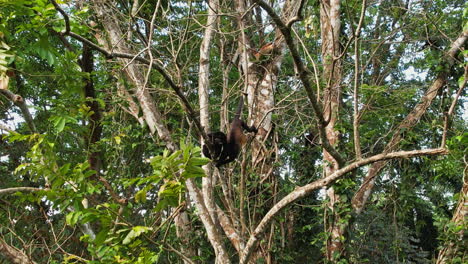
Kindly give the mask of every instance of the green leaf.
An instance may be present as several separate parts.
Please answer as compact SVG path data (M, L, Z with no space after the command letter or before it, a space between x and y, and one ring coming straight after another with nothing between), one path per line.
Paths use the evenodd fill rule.
M132 228L132 229L127 235L124 239L122 243L125 245L130 243L131 241L140 236L140 235L149 231L153 229L152 228L143 226L136 226Z
M167 200L160 200L157 204L154 209L155 212L159 212L168 206Z
M64 129L66 124L69 123L77 123L78 121L78 120L70 116L66 115L62 115L58 116L54 116L49 119L53 122L54 127L58 133L62 132Z
M202 166L208 164L210 161L210 159L202 157L194 157L190 159L191 163L195 166Z
M68 172L70 168L71 164L72 163L67 163L59 169L59 173L63 175L66 175Z
M62 132L66 124L66 119L63 117L57 117L57 118L54 123L54 126L58 133Z
M143 190L138 191L135 196L135 201L138 203L142 203L146 202L147 194L147 190L145 189L141 189Z
M77 223L79 219L82 214L80 211L74 211L67 214L66 219L66 223L71 226L73 226Z

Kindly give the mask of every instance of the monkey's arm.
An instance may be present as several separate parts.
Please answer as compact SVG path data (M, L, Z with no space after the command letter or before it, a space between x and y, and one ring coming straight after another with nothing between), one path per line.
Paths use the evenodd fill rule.
M240 120L241 121L241 125L244 130L248 132L252 132L257 133L258 131L256 127L255 126L251 126L249 127L244 121Z
M203 145L202 150L203 153L205 157L209 158L210 160L211 158L210 152L209 150L207 146L208 145Z
M237 157L240 151L240 146L236 144L232 144L227 143L225 147L226 147L223 151L219 159L215 164L218 167L231 162L235 160Z
M236 158L237 157L228 156L227 159L217 161L215 165L217 166L215 167L221 167L221 166L231 162L235 160Z

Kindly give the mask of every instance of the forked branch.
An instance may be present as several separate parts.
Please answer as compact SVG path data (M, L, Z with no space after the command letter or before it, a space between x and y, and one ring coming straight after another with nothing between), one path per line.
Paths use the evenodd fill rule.
M329 176L315 181L302 187L298 187L273 206L263 218L250 237L244 249L244 254L241 256L240 263L248 263L249 259L258 240L275 216L283 209L292 203L311 194L315 190L327 186L348 173L356 169L369 164L380 161L398 158L407 158L426 155L441 155L449 153L445 148L438 148L436 149L419 150L407 151L403 151L379 154L368 158L356 161L336 171Z
M344 159L332 145L331 145L326 137L325 127L327 122L324 118L320 102L316 100L316 96L309 79L309 71L305 68L292 37L291 30L292 23L285 24L272 8L268 4L261 0L254 0L254 2L267 12L283 35L286 43L290 51L300 79L306 91L308 97L311 103L317 121L317 125L322 145L325 149L338 163L341 168L345 163Z

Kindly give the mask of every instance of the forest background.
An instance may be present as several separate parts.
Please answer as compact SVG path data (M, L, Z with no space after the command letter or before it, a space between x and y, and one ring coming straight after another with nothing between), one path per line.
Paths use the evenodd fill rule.
M104 0L0 0L0 263L413 263L466 263L467 241L466 237L468 148L466 86L467 74L468 4L462 0L440 0L234 0L228 1ZM199 153L210 131L227 131L240 96L246 97L242 119L259 130L250 135L237 160L218 169Z

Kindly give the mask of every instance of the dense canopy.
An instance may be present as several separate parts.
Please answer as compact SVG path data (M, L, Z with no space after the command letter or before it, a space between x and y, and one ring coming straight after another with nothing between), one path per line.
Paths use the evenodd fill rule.
M468 263L466 238L468 185L468 105L466 87L468 75L468 4L460 0L281 0L183 1L151 0L1 0L0 5L0 263L414 263ZM234 116L240 99L245 99L238 121ZM229 133L232 127L247 129L242 135Z

